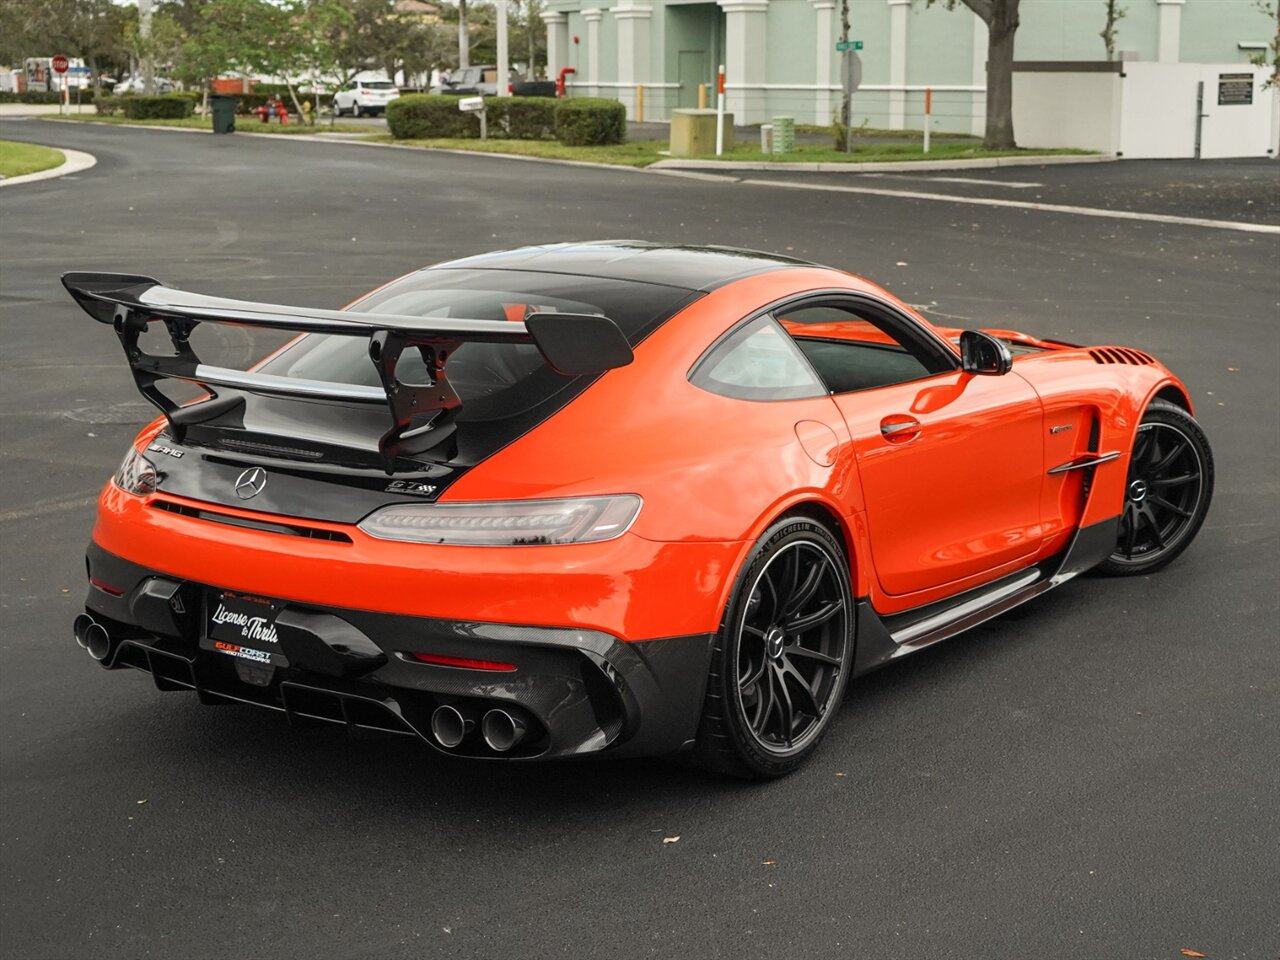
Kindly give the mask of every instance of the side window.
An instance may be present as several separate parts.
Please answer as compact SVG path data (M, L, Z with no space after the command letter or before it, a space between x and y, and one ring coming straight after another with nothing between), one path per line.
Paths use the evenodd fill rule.
M795 344L770 316L764 316L744 326L716 345L696 365L689 377L693 384L713 393L739 399L767 401L823 396L827 393Z
M778 319L833 395L871 389L922 379L954 368L954 364L909 330L874 311L843 304L808 304L779 312Z

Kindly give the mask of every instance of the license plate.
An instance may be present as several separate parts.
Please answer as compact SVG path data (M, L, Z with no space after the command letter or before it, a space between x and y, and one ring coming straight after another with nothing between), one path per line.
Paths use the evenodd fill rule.
M200 643L201 648L251 662L274 666L287 666L288 662L281 650L275 627L275 621L282 606L279 602L260 597L229 591L213 591L208 594L206 608L206 632Z

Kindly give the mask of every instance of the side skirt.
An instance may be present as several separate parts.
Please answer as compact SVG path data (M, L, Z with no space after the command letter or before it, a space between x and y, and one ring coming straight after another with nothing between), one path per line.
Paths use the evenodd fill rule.
M1059 554L993 582L944 600L889 616L882 616L875 611L867 597L857 602L857 640L854 669L855 676L968 630L1056 587L1105 560L1115 546L1120 519L1118 515L1107 520L1079 529L1070 544Z

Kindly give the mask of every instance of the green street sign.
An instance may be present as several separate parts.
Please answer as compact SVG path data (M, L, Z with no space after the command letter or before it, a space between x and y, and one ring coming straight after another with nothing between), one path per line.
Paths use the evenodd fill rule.
M856 51L861 51L864 46L863 41L859 40L848 40L844 41L837 41L836 48L837 52Z

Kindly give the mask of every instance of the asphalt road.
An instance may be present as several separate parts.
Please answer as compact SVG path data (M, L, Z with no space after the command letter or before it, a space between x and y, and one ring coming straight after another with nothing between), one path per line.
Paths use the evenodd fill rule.
M0 190L0 414L5 455L0 461L0 955L7 957L573 957L1178 958L1185 947L1213 958L1275 958L1280 950L1280 652L1277 648L1280 442L1280 236L876 196L801 191L637 173L321 143L6 121L0 135L90 151L100 163L81 175ZM127 270L210 293L334 307L382 280L429 261L524 243L617 236L767 248L846 267L881 282L938 316L1074 340L1133 345L1159 354L1188 380L1219 465L1216 501L1198 541L1175 565L1151 579L1082 578L1007 617L854 683L838 724L810 766L765 787L723 781L663 760L525 766L444 761L400 739L347 742L329 729L297 731L255 710L200 708L189 695L157 693L143 675L101 672L69 637L81 600L93 497L145 416L112 335L83 316L56 283L64 268ZM264 346L227 331L214 362L247 363ZM1229 165L1185 165L1178 177L1215 183ZM1259 182L1259 199L1280 185L1274 165ZM1053 167L1025 180L1073 177Z

